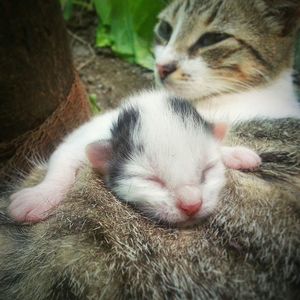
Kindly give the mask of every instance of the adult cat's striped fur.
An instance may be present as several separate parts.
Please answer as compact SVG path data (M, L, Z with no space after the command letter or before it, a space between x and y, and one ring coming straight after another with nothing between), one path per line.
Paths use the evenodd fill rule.
M295 40L300 21L300 2L296 0L225 0L175 0L159 15L160 20L156 27L156 74L158 79L166 88L183 97L193 101L199 112L214 120L220 120L230 121L251 119L257 117L266 117L277 118L291 116L300 117L300 111L293 85L292 74Z
M206 223L186 230L165 229L146 219L129 207L116 200L109 194L95 174L87 169L81 171L74 186L56 215L46 221L33 226L4 225L8 220L3 217L0 232L0 298L4 300L13 299L31 300L52 299L70 300L99 299L282 299L297 299L300 292L300 206L299 198L300 180L300 120L284 119L275 121L253 121L237 126L228 138L228 144L243 144L256 150L262 156L264 163L256 173L245 173L229 170L228 181L217 214ZM23 185L34 185L41 179L43 171L36 169Z

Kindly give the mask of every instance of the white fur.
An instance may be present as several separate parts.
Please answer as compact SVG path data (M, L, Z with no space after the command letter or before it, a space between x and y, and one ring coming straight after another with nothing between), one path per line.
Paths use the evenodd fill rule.
M254 169L258 167L261 163L262 161L260 157L253 151L250 149L243 147L228 147L224 146L221 148L222 156L222 160L226 167L233 169Z
M195 128L193 121L185 128L180 117L168 109L166 99L169 95L161 90L154 92L144 92L130 98L124 106L136 104L141 112L142 126L140 131L134 134L134 138L144 145L146 155L136 155L126 166L126 175L123 181L120 181L115 191L119 196L129 202L140 202L146 211L151 211L151 216L171 223L192 221L176 207L179 197L176 193L180 187L188 186L193 190L181 200L187 203L197 201L203 201L202 209L193 220L200 218L213 210L217 203L219 193L224 183L224 170L217 141L202 128ZM101 139L109 139L112 122L117 118L120 110L116 110L95 118L80 127L67 137L52 155L48 164L48 172L43 182L37 186L19 191L11 196L12 202L9 208L11 214L16 220L36 222L47 217L50 209L58 205L67 191L74 182L76 171L82 164L86 163L85 148L88 144ZM204 183L200 182L204 168L212 161L216 162L214 167L208 173L207 177L212 179ZM153 176L159 177L167 184L163 187L151 180ZM199 199L194 199L191 195L199 195Z
M224 78L217 78L206 64L201 58L190 59L189 57L178 54L170 42L167 46L156 46L155 51L156 61L161 64L168 56L168 61L177 61L178 70L167 77L164 81L164 87L172 93L192 101L199 112L212 122L217 122L222 121L231 123L259 118L271 118L300 117L300 106L297 100L297 96L293 85L292 70L287 70L280 75L277 79L264 86L258 87L248 87L242 82L237 83L248 89L244 92L238 92L232 88ZM178 76L179 71L182 76ZM231 92L226 95L225 92ZM171 39L175 38L174 34Z
M175 41L176 43L177 34L180 32L183 21L183 16L181 15L177 22L176 26L173 30L173 32L171 37L168 43L169 44L165 46L161 46L159 45L154 48L156 59L156 63L162 65L166 65L171 63L175 61L178 61L184 57L174 49Z
M177 53L175 51L172 46L162 47L164 46L157 46L155 50L156 56L158 57L156 60L156 64L161 65L166 65L171 63L180 59L180 55Z
M199 101L196 105L197 110L205 117L213 122L222 121L233 123L233 122L249 120L257 118L271 118L273 119L291 117L300 118L300 108L293 85L291 71L282 74L278 79L268 86L250 90L250 91L233 94L224 95L210 99Z
M182 117L170 109L166 100L169 95L166 91L143 92L130 98L123 106L125 108L133 106L138 107L140 114L141 126L132 133L135 144L143 145L144 152L135 151L129 161L125 161L125 170L124 175L113 188L114 192L122 199L130 203L137 204L140 209L152 217L163 221L180 225L185 225L195 222L212 212L216 207L220 191L225 183L224 171L219 142L207 130L191 120L185 123L182 121ZM44 179L39 185L21 190L11 196L12 203L9 207L10 214L18 221L25 221L36 222L46 218L49 214L51 209L60 203L75 180L76 172L80 166L88 162L85 151L87 145L99 140L110 140L112 124L118 116L123 107L94 118L74 131L64 141L55 151L49 160L47 173ZM237 157L242 164L244 157L245 167L251 167L251 156L248 151L238 151L238 158L235 152L225 151L225 164L235 163ZM182 211L179 204L192 205L201 203L201 208L194 216L189 216ZM229 154L234 152L234 158ZM239 168L244 166L239 164Z
M49 210L56 206L61 202L69 188L74 183L76 172L81 165L87 162L85 151L86 145L99 139L106 139L110 137L110 130L111 124L118 114L118 110L116 110L94 118L81 126L68 136L65 139L58 147L51 156L48 165L47 173L43 181L38 185L31 188L26 188L18 192L14 193L11 197L12 202L9 207L9 212L16 220L34 222L39 221L47 217L50 212Z
M193 58L192 59L183 53L179 54L174 48L171 41L165 46L157 45L155 48L156 63L161 65L175 62L177 66L177 70L164 79L163 86L174 94L190 100L197 100L201 95L201 98L217 93L217 94L224 90L224 80L217 80L207 65L201 57ZM162 85L161 80L157 80L158 85ZM157 69L155 70L156 79L158 77ZM174 33L171 38L175 37Z
M221 162L220 150L217 141L202 128L195 127L192 121L187 128L178 118L180 117L166 108L167 102L164 100L166 93L157 93L154 98L151 94L143 95L143 101L137 98L142 116L142 128L137 137L144 146L146 152L142 155L137 154L126 166L126 172L128 176L118 182L118 186L115 192L122 198L132 203L142 206L142 210L152 217L167 222L185 225L190 222L196 221L210 213L216 208L219 193L224 184L224 168ZM180 211L177 207L179 199L187 204L192 204L198 201L202 202L202 208L192 219ZM206 182L200 182L204 169L213 161L215 165L208 171ZM164 183L163 187L157 182L148 179L152 177L157 177ZM181 193L183 188L186 192L188 187L189 193Z

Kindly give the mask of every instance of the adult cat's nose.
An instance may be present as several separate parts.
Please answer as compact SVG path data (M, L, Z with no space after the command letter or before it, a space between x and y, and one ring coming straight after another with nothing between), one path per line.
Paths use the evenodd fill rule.
M194 203L190 204L179 201L177 205L177 206L182 212L188 216L192 216L196 214L200 210L202 205L202 201L201 201Z
M163 80L167 77L177 69L177 67L175 63L171 63L169 64L163 64L165 65L158 64L156 65L160 79Z

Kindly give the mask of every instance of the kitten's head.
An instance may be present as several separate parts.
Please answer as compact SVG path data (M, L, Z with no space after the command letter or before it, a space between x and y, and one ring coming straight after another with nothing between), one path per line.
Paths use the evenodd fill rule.
M226 93L234 93L265 84L274 79L285 70L292 68L295 37L296 32L299 27L300 11L300 0L294 0L206 0L174 0L159 16L159 21L155 28L156 40L155 52L156 60L156 75L157 81L163 84L168 89L176 94L191 100L204 98Z
M101 141L88 146L87 154L92 165L95 169L104 174L108 185L118 198L133 205L143 213L151 218L165 223L186 226L197 222L214 211L218 202L219 193L225 183L224 167L221 161L218 138L223 135L220 125L213 127L202 119L195 109L188 102L174 98L165 99L164 93L155 93L143 94L138 101L138 105L132 103L123 107L117 121L112 128L112 139L108 141Z

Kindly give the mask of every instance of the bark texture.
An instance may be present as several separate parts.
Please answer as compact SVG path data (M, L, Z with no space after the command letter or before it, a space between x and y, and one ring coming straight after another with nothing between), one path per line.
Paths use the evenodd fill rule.
M0 0L0 123L1 127L0 136L0 179L8 179L14 170L19 169L27 171L29 164L28 160L32 155L46 157L53 149L57 143L69 130L78 125L89 117L89 108L84 89L72 65L72 60L63 19L58 1L48 0L29 0L25 1L11 0Z

